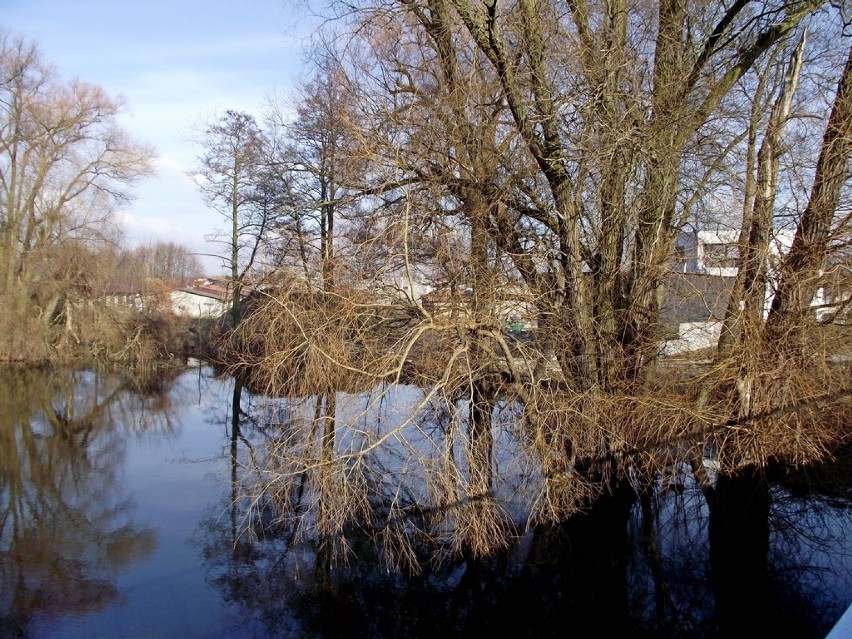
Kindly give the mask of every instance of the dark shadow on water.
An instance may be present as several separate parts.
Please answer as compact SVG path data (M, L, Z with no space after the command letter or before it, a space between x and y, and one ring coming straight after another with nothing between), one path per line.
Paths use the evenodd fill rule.
M376 541L365 532L349 531L349 561L329 566L316 539L300 538L271 511L255 516L253 534L234 537L230 519L210 515L198 534L210 582L228 602L239 607L256 637L457 637L466 636L523 637L602 637L673 638L792 637L822 639L852 599L852 548L846 534L852 521L849 502L798 488L795 492L751 468L737 477L721 477L712 489L699 489L687 468L680 468L639 490L625 483L587 512L557 526L539 526L523 533L512 547L485 559L442 554L437 562L429 544L418 548L427 567L414 576L387 569Z
M269 422L240 408L237 383L232 400L229 502L214 506L196 536L207 568L208 581L228 603L237 607L253 637L425 637L442 636L549 637L553 636L721 639L770 636L822 639L852 600L852 547L846 533L852 526L848 486L848 456L838 456L838 464L801 471L747 468L735 476L719 476L711 486L699 486L687 465L678 466L642 485L623 481L586 512L558 525L539 525L520 533L513 544L484 558L462 543L452 553L441 547L439 534L429 528L430 512L411 509L400 525L414 540L420 573L407 574L388 564L386 536L364 514L363 525L347 511L346 523L335 526L336 491L346 488L323 469L334 469L334 427L340 403L326 396L305 399L299 411L284 402L276 419ZM472 447L468 459L481 461L481 477L470 467L471 485L491 491L491 439L478 456ZM268 451L302 451L311 464L288 465L288 458ZM327 552L333 543L346 549L334 562ZM387 512L387 502L379 498L372 507ZM833 478L824 482L814 481L817 474ZM280 485L271 490L269 476Z

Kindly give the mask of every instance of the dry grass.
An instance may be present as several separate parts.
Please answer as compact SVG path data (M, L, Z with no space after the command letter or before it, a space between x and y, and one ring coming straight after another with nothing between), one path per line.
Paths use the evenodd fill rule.
M849 349L846 332L817 327L799 349L768 348L707 366L692 364L658 368L647 384L629 392L577 391L558 368L536 366L548 356L535 340L511 345L491 326L378 301L360 293L309 296L286 292L261 300L228 344L240 354L238 365L267 396L316 399L315 409L277 427L280 435L254 464L255 483L248 489L258 504L271 502L279 524L293 531L294 543L317 539L336 561L348 558L353 531L366 532L389 567L417 571L424 561L440 561L444 553L484 557L509 545L521 527L561 522L582 511L623 482L644 483L680 464L690 464L699 481L711 481L701 472L708 454L723 472L778 462L802 466L829 458L834 447L849 439L850 369L826 361L826 355ZM385 426L372 422L375 407L392 400L388 390L400 382L417 384L422 398ZM327 398L340 392L364 394L368 407L339 417ZM737 384L747 364L754 371L749 412L744 414ZM476 429L471 406L472 397L484 397L491 409L486 430ZM496 407L518 406L520 418L500 421ZM521 519L511 503L527 511Z

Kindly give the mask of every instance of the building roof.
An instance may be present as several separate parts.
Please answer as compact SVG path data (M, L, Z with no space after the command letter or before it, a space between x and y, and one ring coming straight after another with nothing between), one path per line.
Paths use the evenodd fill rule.
M179 291L190 294L218 300L224 302L228 296L228 291L225 289L215 285L203 285L181 287Z

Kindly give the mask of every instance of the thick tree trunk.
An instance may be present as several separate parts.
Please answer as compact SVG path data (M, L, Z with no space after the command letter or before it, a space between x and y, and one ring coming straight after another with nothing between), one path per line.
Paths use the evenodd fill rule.
M843 74L840 80L824 137L808 204L799 221L791 250L782 263L781 280L771 307L766 327L766 339L773 342L782 338L796 341L807 323L806 316L812 312L810 305L818 287L818 279L829 249L830 233L843 187L847 180L852 146L852 48L850 48Z

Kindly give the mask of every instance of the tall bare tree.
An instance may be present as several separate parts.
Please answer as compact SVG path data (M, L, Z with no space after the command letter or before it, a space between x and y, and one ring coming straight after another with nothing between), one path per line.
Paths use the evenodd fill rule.
M351 135L355 129L355 113L349 98L348 81L342 65L328 52L319 54L313 75L299 90L295 102L295 117L290 118L282 104L271 103L268 120L277 138L276 163L278 179L277 186L287 196L278 209L276 227L285 242L295 240L299 260L308 280L313 280L312 264L317 256L319 264L318 282L322 291L331 291L335 285L335 249L340 230L338 225L350 194L351 176L354 172Z
M248 114L229 110L206 127L200 142L204 152L198 157L198 166L193 176L199 189L210 205L220 212L230 226L228 231L214 236L212 240L226 245L227 253L224 262L230 274L231 316L235 328L241 320L241 299L244 282L260 254L265 242L271 214L271 204L267 198L268 190L264 187L269 159L267 139L254 118Z
M34 45L4 34L0 36L0 245L0 283L7 313L20 319L37 312L45 323L63 317L68 320L73 298L84 292L78 270L58 271L51 267L59 262L53 259L58 253L82 255L94 253L101 244L114 240L119 231L111 216L117 205L128 200L128 188L149 172L153 150L132 140L117 124L121 103L108 97L101 88L81 81L61 82L50 67L42 62ZM54 283L64 281L67 273L71 279L56 288Z

